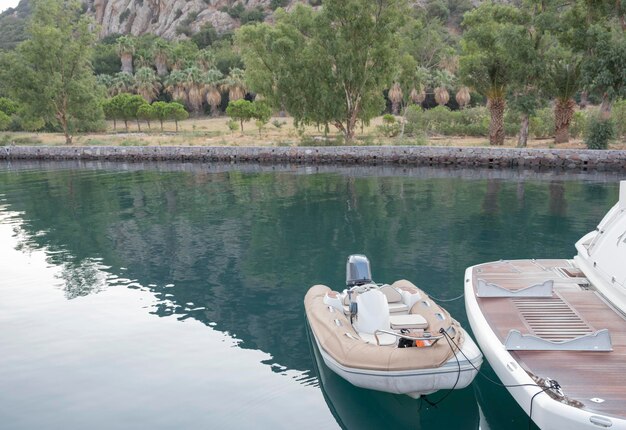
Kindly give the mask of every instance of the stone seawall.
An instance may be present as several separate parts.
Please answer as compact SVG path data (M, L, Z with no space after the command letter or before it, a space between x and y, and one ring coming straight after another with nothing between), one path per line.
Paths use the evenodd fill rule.
M194 147L173 146L117 147L94 146L90 147L53 146L0 146L0 159L11 160L27 159L34 160L99 160L122 161L181 161L258 163L275 164L280 163L321 165L325 164L344 165L433 165L499 167L545 168L613 171L626 170L626 151L617 150L530 149L459 147L421 147L383 146L365 147L361 146L329 147Z

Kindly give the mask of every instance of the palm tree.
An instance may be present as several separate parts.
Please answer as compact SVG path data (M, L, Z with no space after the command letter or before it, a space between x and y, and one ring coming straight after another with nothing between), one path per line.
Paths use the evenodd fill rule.
M162 86L157 76L152 68L147 67L143 67L138 69L135 75L135 86L136 92L140 95L149 103L150 103L157 97Z
M470 89L466 86L461 86L459 90L456 94L455 98L458 104L460 109L464 109L466 105L470 102L471 98L469 90Z
M187 104L187 95L185 89L184 84L186 77L185 73L180 70L173 70L169 75L165 81L165 89L171 96L173 100L182 102L183 104Z
M117 52L120 57L122 65L121 71L129 74L133 74L133 56L135 52L135 43L133 38L129 36L122 36L117 39Z
M158 38L153 45L151 52L157 72L158 76L162 77L167 75L168 71L167 63L171 55L171 45L164 39Z
M388 97L392 104L392 112L394 115L398 115L400 105L401 105L403 99L403 95L401 87L398 82L394 82L388 93Z
M203 71L199 68L194 66L184 70L185 78L183 83L187 96L187 100L189 109L196 113L201 111L206 89L206 79Z
M205 48L199 51L196 55L196 63L203 71L207 71L214 68L216 60L215 55L210 49Z
M114 79L113 76L106 74L100 74L96 76L96 80L99 85L103 86L106 90L106 92L109 97L114 95L112 91L113 83Z
M222 98L219 86L220 83L223 78L223 74L219 70L215 69L210 69L206 74L205 82L206 88L206 100L211 108L211 113L213 116L217 116L219 107L221 103Z
M450 97L449 94L448 89L452 84L454 80L454 76L446 70L437 70L433 77L433 81L435 100L438 105L442 106L448 103Z
M425 85L427 85L430 80L430 72L426 67L418 66L415 71L415 85L412 89L409 96L413 103L417 104L421 104L426 98Z
M109 92L111 95L115 95L123 93L130 93L134 92L135 88L135 79L133 75L123 72L118 72L112 79L111 87L109 88Z
M237 68L232 68L229 74L222 82L221 89L224 91L228 91L229 99L231 101L242 99L245 95L247 91L244 79L244 70Z
M554 60L548 67L548 74L552 92L555 97L554 113L555 125L555 143L565 143L569 142L569 127L575 111L576 103L573 98L577 92L580 84L581 65L581 61L579 57L570 56L569 58L562 58Z
M421 104L425 99L426 98L426 94L423 86L420 85L418 91L414 86L412 89L410 93L410 98L414 104Z
M152 60L149 55L147 55L137 54L134 58L133 62L135 70L136 69L138 69L152 66Z

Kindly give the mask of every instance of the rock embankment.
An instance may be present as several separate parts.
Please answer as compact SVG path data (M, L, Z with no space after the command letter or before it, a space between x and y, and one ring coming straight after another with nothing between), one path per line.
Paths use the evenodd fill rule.
M351 165L420 165L551 168L587 170L626 170L626 151L614 150L532 149L457 147L420 147L382 146L368 147L359 146L333 147L209 147L201 146L185 147L179 146L113 147L96 146L77 147L65 146L61 147L31 146L6 146L0 148L0 159L13 160L21 159L42 160L108 160L141 161L155 160L180 161L262 163L328 164Z

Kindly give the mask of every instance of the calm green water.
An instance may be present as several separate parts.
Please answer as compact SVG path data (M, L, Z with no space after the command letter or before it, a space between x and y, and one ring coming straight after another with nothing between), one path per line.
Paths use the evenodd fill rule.
M611 175L571 175L432 169L361 169L267 168L164 164L146 166L0 163L0 429L126 429L321 428L526 429L529 421L506 391L480 378L469 388L454 392L435 408L420 400L354 388L314 360L316 354L307 336L302 299L310 284L323 283L340 289L344 282L345 260L350 253L365 253L370 259L375 280L388 282L401 278L410 279L434 296L444 299L461 295L464 269L471 264L503 258L573 257L575 240L593 228L617 198L618 177ZM445 305L453 316L468 327L462 299ZM428 396L437 402L446 392Z

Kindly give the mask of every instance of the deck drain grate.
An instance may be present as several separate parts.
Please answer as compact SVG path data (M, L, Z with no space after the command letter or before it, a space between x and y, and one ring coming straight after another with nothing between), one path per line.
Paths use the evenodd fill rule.
M546 340L559 342L572 339L596 332L589 324L582 320L580 316L560 297L552 297L550 298L520 298L512 299L524 321L531 330L533 334Z

